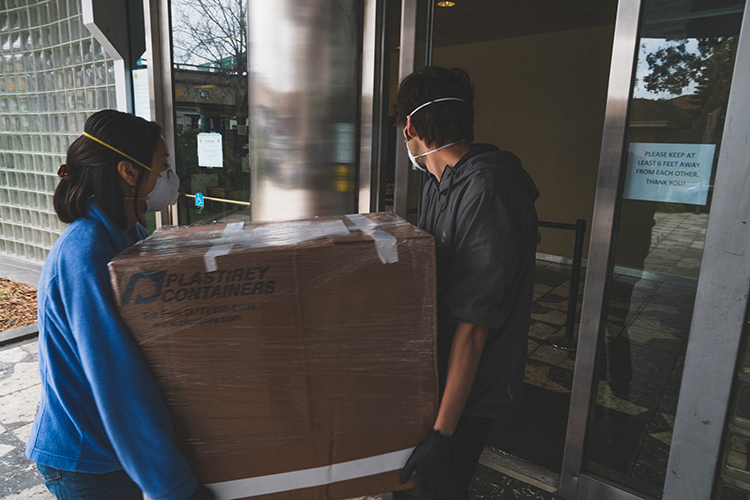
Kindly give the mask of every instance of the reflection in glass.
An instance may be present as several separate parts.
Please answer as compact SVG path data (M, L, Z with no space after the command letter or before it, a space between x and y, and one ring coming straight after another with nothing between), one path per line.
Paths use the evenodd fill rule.
M733 2L718 15L716 11L703 14L700 6L673 1L666 2L646 1L636 76L630 107L628 138L630 152L623 166L626 184L638 181L639 189L627 190L620 201L616 238L615 267L610 283L607 321L598 362L598 391L587 443L587 470L655 497L660 497L665 478L681 379L716 172L716 159L720 148L743 2ZM716 148L709 161L690 162L690 152ZM704 185L690 184L690 180L702 174L710 181ZM671 186L669 191L650 191L649 185ZM639 150L650 150L651 159L633 155Z
M253 218L257 220L289 219L320 215L356 212L355 169L357 157L357 128L360 91L359 87L362 34L362 2L335 1L319 2L308 0L251 0L250 5L250 64L251 97L253 122L249 124L252 138L253 192Z

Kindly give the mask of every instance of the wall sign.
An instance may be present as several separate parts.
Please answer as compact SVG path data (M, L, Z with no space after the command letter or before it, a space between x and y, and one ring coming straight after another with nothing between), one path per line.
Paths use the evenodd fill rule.
M627 170L623 198L628 199L704 205L706 204L715 151L715 144L630 143Z
M222 135L219 133L199 133L197 137L197 143L198 165L202 167L217 168L223 167Z

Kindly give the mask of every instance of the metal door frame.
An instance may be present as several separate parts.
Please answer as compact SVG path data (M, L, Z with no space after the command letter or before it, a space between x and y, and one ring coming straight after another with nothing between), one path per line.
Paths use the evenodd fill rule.
M176 149L176 141L174 102L174 92L172 74L172 67L171 24L169 0L143 0L144 20L146 40L147 67L149 82L149 96L152 120L161 125L164 138L167 144L168 150L174 153ZM156 212L156 226L159 227L164 224L179 225L178 217L177 202L161 212Z
M606 292L614 263L614 228L619 184L626 136L629 105L638 47L638 33L641 10L641 0L620 0L617 10L598 178L592 222L588 260L567 429L559 493L563 499L570 500L581 497L578 492L590 491L598 494L589 498L604 498L601 492L608 491L615 492L608 483L582 481L581 473L584 447L588 424L588 418L595 395L594 381L596 356L601 331L605 320ZM633 498L632 496L607 496L606 498Z
M402 10L400 32L399 71L399 83L415 70L418 0L402 0ZM399 139L401 135L397 135L396 143L394 195L393 209L395 213L403 218L407 218L409 187L409 168L404 167L410 164L406 148L405 142Z
M358 212L363 213L381 211L385 193L385 176L386 162L384 145L388 145L388 131L389 53L388 20L389 7L387 0L364 0L364 14L360 126L358 187Z
M750 142L750 123L746 118L750 112L750 90L742 83L750 79L750 2L746 2L717 169L716 186L709 219L672 441L663 499L710 498L713 489L735 365L750 292L750 258L746 252L750 245L750 228L747 221L750 210ZM622 172L628 111L639 36L642 0L621 0L618 7L590 249L559 494L565 500L597 500L650 498L592 474L582 473L584 447L591 409L596 395L594 384L597 347L601 340L607 301L606 293L614 262L613 240Z
M725 123L717 166L714 195L710 212L683 375L663 496L664 500L675 500L687 498L710 498L720 455L732 384L750 291L750 224L750 140L750 90L746 84L750 79L750 2L746 1L738 43Z

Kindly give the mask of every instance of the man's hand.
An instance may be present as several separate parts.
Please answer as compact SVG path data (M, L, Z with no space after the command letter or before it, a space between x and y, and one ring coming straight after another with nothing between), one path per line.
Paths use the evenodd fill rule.
M202 485L199 485L191 496L188 500L215 500L215 497L211 491L206 487Z
M400 477L400 483L404 484L408 481L412 474L416 472L416 495L426 495L438 489L443 481L447 478L450 467L450 452L454 438L441 435L439 431L432 430L427 439L418 445L412 453L405 465Z

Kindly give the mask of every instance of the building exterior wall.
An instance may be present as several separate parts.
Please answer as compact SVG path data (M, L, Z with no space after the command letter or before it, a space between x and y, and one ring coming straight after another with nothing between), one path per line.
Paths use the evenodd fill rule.
M53 208L52 197L58 181L57 169L64 162L68 146L82 132L86 118L94 111L107 108L116 108L116 100L113 61L83 25L80 0L0 0L0 256L7 255L42 263L56 239L66 226L58 220Z

